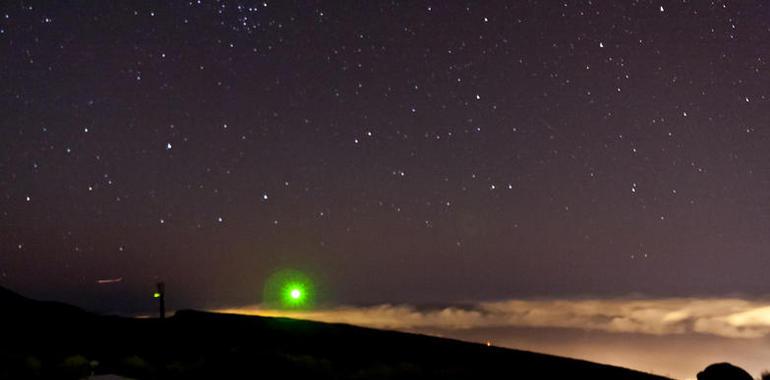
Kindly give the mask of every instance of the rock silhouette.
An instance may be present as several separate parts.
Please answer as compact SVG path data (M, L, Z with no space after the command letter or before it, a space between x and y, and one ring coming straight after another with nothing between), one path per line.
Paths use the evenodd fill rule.
M728 363L716 363L710 365L697 374L697 380L753 380L752 376L747 372L741 368Z

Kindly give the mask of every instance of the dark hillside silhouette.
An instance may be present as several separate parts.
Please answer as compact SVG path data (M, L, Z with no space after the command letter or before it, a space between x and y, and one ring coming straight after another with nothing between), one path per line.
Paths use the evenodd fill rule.
M697 380L753 380L753 377L747 372L741 368L728 363L716 363L710 365L697 374Z
M196 311L181 311L164 320L98 316L67 305L30 300L0 288L0 323L9 332L0 349L0 378L77 378L91 373L113 373L141 379L284 378L329 379L405 379L556 378L654 380L665 378L631 370L584 361L420 335L364 328L341 324L328 324L300 320L220 314Z

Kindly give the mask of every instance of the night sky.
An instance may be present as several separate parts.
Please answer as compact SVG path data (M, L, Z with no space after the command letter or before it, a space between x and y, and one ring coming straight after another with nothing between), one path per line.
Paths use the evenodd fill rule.
M770 265L770 5L763 1L431 1L199 1L2 2L0 21L0 284L31 296L62 300L98 311L137 312L154 308L150 295L157 280L166 281L171 307L206 307L260 303L265 279L278 269L293 268L315 279L318 304L439 303L535 297L708 296L767 294Z

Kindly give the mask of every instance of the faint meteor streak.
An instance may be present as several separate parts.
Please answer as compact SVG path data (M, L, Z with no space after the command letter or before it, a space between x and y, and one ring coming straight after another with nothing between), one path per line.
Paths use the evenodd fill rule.
M101 285L110 284L112 284L122 282L123 278L121 277L117 277L119 278L101 279L97 280L97 283Z

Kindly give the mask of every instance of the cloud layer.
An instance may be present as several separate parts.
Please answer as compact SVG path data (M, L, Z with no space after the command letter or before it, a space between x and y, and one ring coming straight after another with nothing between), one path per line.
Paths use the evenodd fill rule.
M685 334L705 334L731 338L758 338L770 336L770 301L735 298L676 298L654 299L620 299L539 300L512 300L480 303L469 307L452 307L424 309L408 305L346 306L310 311L290 311L266 309L258 305L234 308L219 309L214 311L241 314L288 317L399 330L417 330L429 328L453 330L480 328L520 327L543 328L566 328L619 333L630 333L656 335Z

